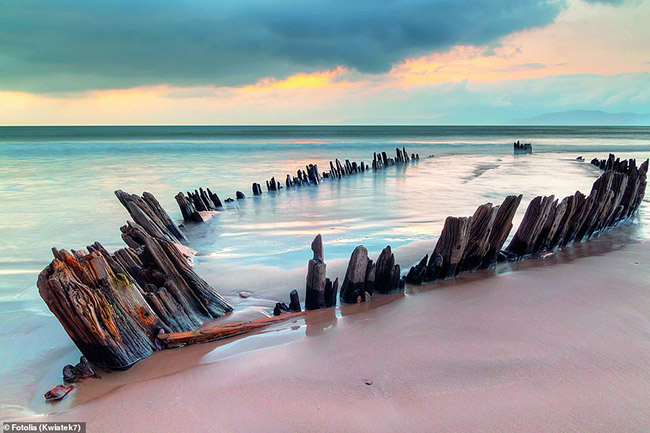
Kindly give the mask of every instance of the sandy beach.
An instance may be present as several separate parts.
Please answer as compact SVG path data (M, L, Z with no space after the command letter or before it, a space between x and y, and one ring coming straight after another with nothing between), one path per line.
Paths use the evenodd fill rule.
M35 418L40 421L87 421L89 432L129 431L340 432L450 431L516 432L646 432L650 427L650 372L647 367L650 360L649 242L631 244L600 255L572 258L571 248L548 259L518 263L511 272L491 276L487 272L461 276L455 281L407 289L406 294L378 297L369 304L310 312L308 316L232 342L211 343L159 353L124 373L81 384L68 411Z

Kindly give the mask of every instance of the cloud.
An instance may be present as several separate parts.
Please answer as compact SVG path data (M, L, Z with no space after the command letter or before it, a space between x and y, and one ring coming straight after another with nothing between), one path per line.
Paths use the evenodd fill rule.
M496 82L472 82L467 80L451 83L438 83L410 88L398 87L365 81L322 87L298 86L294 87L272 86L252 89L194 88L161 86L120 90L103 90L83 93L66 100L45 95L16 92L0 92L0 124L216 124L365 124L506 124L513 119L532 117L541 113L588 109L612 112L628 112L647 113L650 105L650 72L609 76L593 74L556 76Z
M526 71L542 69L546 69L548 67L544 64L540 63L524 63L520 64L512 65L506 68L495 69L496 72L521 71Z
M472 45L489 44L510 33L551 23L565 6L563 0L409 0L377 2L369 0L350 2L339 0L320 0L296 2L285 0L210 1L206 0L118 0L107 2L80 0L4 0L0 8L0 88L36 92L51 92L106 88L121 88L166 83L179 86L215 85L228 86L254 83L265 77L274 77L281 80L294 73L334 69L339 66L365 73L387 72L392 65L406 58L444 50L459 44Z

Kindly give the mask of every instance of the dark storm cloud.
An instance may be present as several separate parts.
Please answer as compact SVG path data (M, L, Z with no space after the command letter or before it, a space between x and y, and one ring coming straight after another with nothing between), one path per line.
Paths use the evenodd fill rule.
M560 1L520 0L434 0L278 1L259 0L223 1L190 1L132 0L128 1L50 0L3 0L0 4L0 88L43 92L105 88L117 88L162 83L181 85L233 85L252 82L264 76L282 77L298 71L310 71L342 65L364 72L375 73L389 70L392 64L407 57L445 49L457 44L486 44L512 32L550 23L565 5Z

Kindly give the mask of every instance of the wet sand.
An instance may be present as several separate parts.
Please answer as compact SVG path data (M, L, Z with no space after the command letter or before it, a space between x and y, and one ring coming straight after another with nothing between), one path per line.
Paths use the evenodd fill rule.
M408 289L405 294L375 297L372 303L318 311L300 319L229 343L212 343L159 353L127 371L84 383L73 393L68 410L33 419L44 420L87 421L89 432L146 432L183 431L263 432L282 431L321 432L394 432L399 431L480 432L646 432L650 430L650 242L634 243L602 255L529 261L514 265L514 271L487 277L478 273L451 282ZM51 406L58 411L66 406Z

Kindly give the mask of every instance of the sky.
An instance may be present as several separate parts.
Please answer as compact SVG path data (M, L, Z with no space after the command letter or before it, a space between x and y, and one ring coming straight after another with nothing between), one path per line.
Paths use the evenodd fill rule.
M650 114L650 0L354 0L269 1L159 0L98 1L78 0L3 0L0 4L0 125L229 124L508 124L544 114L574 110L600 110L612 113Z

